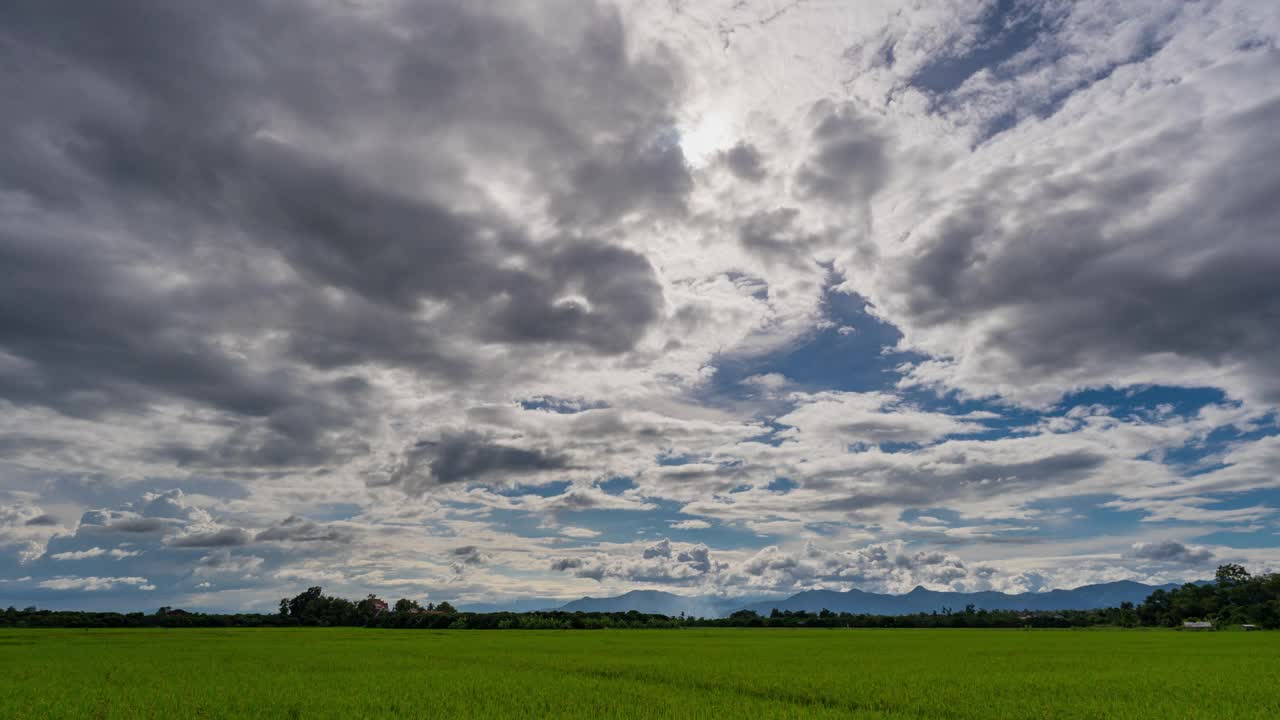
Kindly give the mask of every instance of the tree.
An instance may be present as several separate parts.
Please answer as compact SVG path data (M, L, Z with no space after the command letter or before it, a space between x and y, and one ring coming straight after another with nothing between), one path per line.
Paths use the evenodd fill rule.
M1229 563L1219 566L1215 574L1215 579L1218 585L1223 588L1231 587L1249 582L1252 579L1250 573L1241 565Z
M322 588L318 586L313 586L291 599L281 601L281 610L287 609L287 614L294 619L301 619L310 604L322 598Z
M1128 601L1123 601L1120 605L1118 613L1118 624L1124 627L1132 627L1138 624L1138 617L1133 603Z
M1154 591L1136 610L1138 618L1142 624L1176 626L1187 620L1208 620L1219 625L1230 625L1248 623L1270 628L1280 627L1280 574L1252 576L1240 565L1228 564L1219 568L1216 574L1216 583L1203 584L1189 583L1167 593L1160 590Z
M379 614L382 608L386 607L385 603L372 594L368 594L366 598L356 603L356 612L362 622L366 624Z
M446 614L455 614L458 612L451 604L446 601L443 601L437 605L436 604L435 611Z
M420 609L420 607L417 601L405 598L402 598L397 600L394 606L394 611L398 613L405 613Z

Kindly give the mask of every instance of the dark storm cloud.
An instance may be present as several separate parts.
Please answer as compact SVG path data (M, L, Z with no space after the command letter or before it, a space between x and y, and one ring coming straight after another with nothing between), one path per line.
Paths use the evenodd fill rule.
M795 208L780 208L775 210L757 212L746 218L739 230L739 241L744 248L765 260L804 264L804 259L810 256L811 248L818 243L818 238L798 232L793 225L800 212Z
M450 566L455 575L460 576L465 575L468 568L482 565L488 561L488 556L484 554L475 546L464 546L456 548L449 553L451 560Z
M605 150L606 159L589 160L576 168L573 174L573 186L578 192L561 196L553 207L562 220L569 223L595 223L611 221L628 213L641 210L673 214L683 213L685 197L692 188L692 179L675 135L669 131L652 138L635 138Z
M1132 556L1136 558L1165 562L1191 565L1204 564L1214 559L1214 554L1206 548L1198 547L1190 547L1174 540L1167 540L1149 543L1139 543L1133 546Z
M926 507L950 501L1015 496L1020 493L1051 486L1064 486L1090 477L1107 465L1107 456L1087 451L1052 452L1029 460L1000 462L962 451L947 451L936 454L922 467L903 466L887 460L860 466L854 471L824 472L805 479L805 487L823 490L826 495L821 501L822 510L861 510L885 506ZM880 481L867 489L850 492L843 487L850 477Z
M821 199L832 203L865 202L884 184L888 171L888 163L885 153L885 140L868 118L862 117L851 104L836 104L823 101L811 111L817 123L812 133L813 150L809 158L801 167L795 177L798 192L803 197Z
M517 474L567 467L567 458L561 455L549 454L539 450L530 450L485 442L473 435L460 435L446 438L433 447L434 454L429 466L432 473L441 483L451 483L495 473L506 473Z
M1171 362L1181 358L1229 369L1266 400L1280 399L1280 282L1280 203L1273 201L1280 192L1280 139L1273 130L1280 121L1280 101L1271 101L1221 120L1187 125L1146 138L1133 147L1097 151L1076 168L1055 175L1053 166L1024 165L989 175L973 192L956 194L943 213L912 235L918 248L885 264L888 315L912 328L952 328L1009 374L1004 382L1041 381L1057 372L1089 382L1110 382L1140 361ZM1190 147L1204 147L1206 161L1192 166L1177 161Z
M140 0L64 5L18 0L0 9L0 87L6 95L0 156L0 399L80 416L143 411L161 401L189 402L226 413L231 434L207 447L161 447L155 455L183 465L270 466L313 464L366 449L353 432L371 412L368 393L356 380L320 381L312 371L383 364L464 382L485 370L464 348L472 342L520 344L524 352L570 348L605 354L627 353L662 313L662 291L646 257L604 241L611 223L633 212L680 213L692 184L670 120L681 82L670 60L633 53L618 12L578 3L556 23L554 42L513 14L493 15L466 3L426 2L377 14L340 13L325 4L256 2L179 4ZM495 208L479 180L490 167L537 178L525 205L558 223L554 237L531 238L525 220Z
M487 561L487 556L477 547L473 545L468 545L455 548L450 553L455 563L459 565L467 566L480 565Z
M554 342L579 343L605 353L621 353L635 345L644 329L656 320L661 302L661 290L646 259L637 253L614 247L576 243L566 247L547 259L548 277L546 281L512 282L507 289L511 296L496 317L493 329L494 338L508 342ZM582 299L556 300L555 294L571 287L581 294Z
M246 531L240 528L225 528L216 530L202 532L198 531L175 537L169 544L175 547L205 548L212 547L227 547L244 545L248 543L252 536Z
M766 178L763 155L755 145L745 141L741 141L724 153L722 157L726 166L734 176L742 180L757 182Z
M551 561L549 567L552 571L559 572L582 568L586 562L579 558L556 558Z
M553 470L570 468L567 456L539 449L527 449L494 442L477 433L467 432L447 435L436 441L421 441L407 451L399 466L390 474L385 484L398 486L412 494L419 494L434 486L476 480L501 481L510 476L528 475Z
M333 383L310 383L311 396L301 398L277 409L264 418L240 418L223 438L204 446L165 444L148 454L151 458L175 463L178 467L249 468L271 469L305 465L317 465L349 458L367 452L370 446L353 430L362 426L365 416L372 411L365 388L353 389L344 380Z
M261 417L288 402L299 381L284 371L273 377L235 362L226 351L213 345L204 333L209 327L194 307L182 307L183 298L164 298L114 260L109 247L95 248L81 238L60 235L54 228L31 228L22 233L4 226L0 232L0 348L21 360L15 368L0 367L0 395L17 403L43 404L73 415L93 414L104 409L137 406L156 394L176 394L239 414Z

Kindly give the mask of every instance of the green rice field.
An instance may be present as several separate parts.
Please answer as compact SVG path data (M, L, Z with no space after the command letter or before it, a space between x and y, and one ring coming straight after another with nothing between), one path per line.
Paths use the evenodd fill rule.
M1194 633L1166 631L870 630L743 629L578 631L435 631L301 628L293 629L0 630L0 718L946 718L950 719L1033 718L1280 718L1280 633Z

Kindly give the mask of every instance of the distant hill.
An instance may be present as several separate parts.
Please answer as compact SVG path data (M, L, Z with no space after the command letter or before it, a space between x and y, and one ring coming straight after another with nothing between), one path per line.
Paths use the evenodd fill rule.
M919 586L904 595L881 594L854 590L843 592L817 590L802 592L781 601L769 601L749 605L745 608L765 615L773 609L817 612L825 608L834 612L892 615L933 612L948 608L959 611L972 603L977 609L998 610L1082 610L1117 606L1124 602L1141 603L1156 589L1173 589L1180 585L1153 586L1131 581L1120 581L1111 583L1088 585L1068 590L1054 590L1046 592L1010 594L992 591L967 593L928 590Z
M761 614L768 614L775 608L781 610L818 612L822 610L863 614L899 615L940 611L946 607L959 612L972 603L977 609L1000 610L1080 610L1119 606L1123 602L1141 603L1156 589L1170 590L1180 586L1176 584L1155 586L1130 581L1121 581L1046 592L1011 594L991 591L967 593L928 590L920 586L903 595L884 594L854 590L845 592L821 590L805 591L786 598L768 600L745 598L730 599L712 596L683 596L660 591L640 590L613 597L598 598L586 597L558 606L559 610L593 612L625 612L630 610L675 616L683 613L689 616L723 617L738 609L749 609Z
M558 609L565 602L563 598L519 598L503 602L475 603L457 603L457 610L464 612L482 613L505 612L529 612Z
M723 617L747 603L764 602L759 598L726 598L711 596L684 596L660 591L636 590L619 596L602 598L584 597L556 608L564 611L603 612L624 612L635 610L639 612L677 616L683 613L687 616L700 617Z

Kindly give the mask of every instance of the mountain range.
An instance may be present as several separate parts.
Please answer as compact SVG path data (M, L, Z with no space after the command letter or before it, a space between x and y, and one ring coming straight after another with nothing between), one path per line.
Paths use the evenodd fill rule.
M557 608L564 611L605 612L624 612L635 610L641 612L677 616L681 614L697 617L723 617L744 606L744 602L758 602L761 598L728 598L712 596L684 596L660 591L646 590L636 590L614 597L599 598L585 597L565 604Z
M817 612L823 610L861 614L898 615L939 611L948 608L959 611L971 603L976 609L999 610L1082 610L1117 606L1124 602L1139 604L1157 589L1169 590L1180 586L1176 584L1154 586L1131 581L1120 581L1045 592L1011 594L993 591L972 592L932 591L919 586L907 593L899 595L852 590L847 591L809 590L784 598L728 598L716 596L685 596L661 591L639 590L612 597L585 597L558 605L561 601L544 599L520 602L520 610L543 609L592 612L624 612L635 610L640 612L676 616L722 617L742 608L768 615L775 607L781 610ZM494 605L464 607L475 612L517 608Z

